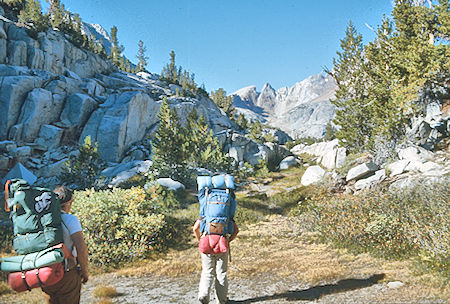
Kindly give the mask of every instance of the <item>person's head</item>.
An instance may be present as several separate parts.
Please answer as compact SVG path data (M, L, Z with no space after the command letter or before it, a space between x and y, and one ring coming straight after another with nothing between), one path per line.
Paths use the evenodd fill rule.
M73 201L73 190L70 189L65 186L58 186L52 191L57 194L60 200L61 209L66 212L69 212Z

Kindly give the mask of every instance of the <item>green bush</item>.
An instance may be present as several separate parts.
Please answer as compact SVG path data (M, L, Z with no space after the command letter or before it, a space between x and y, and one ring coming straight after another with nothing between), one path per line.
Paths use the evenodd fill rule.
M89 250L90 260L98 266L108 269L129 261L149 257L153 251L159 251L167 248L169 242L173 236L165 217L160 211L171 204L166 201L159 188L150 187L147 191L141 188L122 189L116 188L110 191L106 190L101 191L89 190L75 192L75 201L73 205L73 211L78 217L82 223L84 236Z
M350 248L358 252L369 252L387 258L416 258L427 271L433 270L439 272L445 276L450 278L449 264L450 240L449 224L450 208L448 201L450 190L446 182L430 185L424 183L411 189L404 189L397 191L373 191L360 196L347 196L333 197L329 196L314 197L302 205L308 212L307 218L315 229L319 231L324 239L332 242L338 246Z

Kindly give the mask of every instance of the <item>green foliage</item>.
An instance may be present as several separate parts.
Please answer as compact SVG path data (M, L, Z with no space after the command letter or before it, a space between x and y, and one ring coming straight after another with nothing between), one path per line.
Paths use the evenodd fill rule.
M152 141L152 159L153 163L151 169L155 171L157 176L162 177L168 177L181 182L190 180L190 174L187 165L187 157L183 146L185 142L184 137L183 130L177 115L176 110L171 108L167 99L165 99L161 104L158 116L159 120L159 126Z
M161 105L159 114L160 124L152 143L153 151L153 161L152 170L160 177L169 177L173 179L189 185L194 182L194 178L192 169L201 167L213 171L229 172L231 170L232 160L223 153L221 144L209 128L203 115L199 117L195 109L188 116L186 128L184 128L180 125L176 111L170 108L168 101L166 99Z
M109 58L115 66L122 69L123 70L125 70L124 61L122 57L122 52L124 51L124 47L119 43L117 35L118 30L116 26L111 27L111 34L110 32L111 40L111 50Z
M366 64L364 58L364 50L362 42L362 37L356 30L351 21L346 31L346 37L341 42L341 46L342 52L337 52L338 58L333 60L334 68L332 74L338 85L335 95L335 99L330 101L336 106L336 114L333 122L341 128L336 133L336 137L349 149L359 150L367 144L371 135L371 128L372 126L371 117L367 104L371 101L367 95L366 84L367 86Z
M248 122L243 113L240 113L235 121L239 126L242 130L247 130L249 122Z
M42 14L40 0L26 0L23 10L20 11L19 17L19 21L25 23L32 23L32 28L29 32L30 36L37 37L37 33L46 31L49 27L49 21L48 16Z
M65 172L59 177L63 182L70 185L75 189L83 189L95 187L96 180L99 176L100 172L105 168L105 162L100 158L100 154L98 151L98 143L92 144L90 136L86 136L84 143L79 149L79 153L77 156L73 155L69 159L65 164L66 168Z
M217 106L223 110L228 117L232 117L234 116L234 112L235 110L232 104L234 99L230 96L226 96L226 91L222 88L220 88L214 92L211 92L210 97Z
M96 265L106 269L112 269L124 263L148 257L155 251L160 251L167 248L167 244L173 236L167 224L166 217L156 211L166 204L165 197L161 195L160 190L150 187L146 192L141 188L134 188L126 190L117 188L100 191L88 190L75 192L75 200L72 210L82 223L84 236L89 250L90 261Z
M361 37L351 23L347 29L346 36L341 42L342 51L337 53L338 57L334 61L334 70L330 72L338 83L335 100L331 101L337 106L335 123L339 128L335 136L349 149L354 151L373 150L376 141L399 143L403 140L406 127L411 118L420 113L427 101L441 99L450 75L449 50L448 46L449 38L449 6L448 1L439 1L427 7L425 1L403 0L396 0L392 14L392 20L385 18L377 30L377 35L374 41L363 47Z
M187 125L184 134L184 149L188 158L189 166L195 168L204 168L211 171L229 172L232 164L232 159L224 154L222 150L222 147L217 138L213 136L212 130L208 128L204 115L198 116L197 112L194 108L189 115L187 121Z
M335 127L334 128L331 122L328 122L326 126L326 129L325 134L323 140L326 141L330 141L336 138L336 131L337 131Z
M145 46L144 47L144 42L141 40L139 40L138 45L138 53L136 57L138 60L138 64L136 68L137 73L138 72L145 71L145 67L147 66L149 57L145 55L147 50Z
M263 143L262 125L260 121L259 120L255 120L250 123L249 130L250 131L249 136L250 138L259 143Z
M320 141L321 140L313 137L303 137L301 138L299 137L292 141L288 141L285 146L289 149L291 149L297 145L302 144L311 145Z
M450 193L447 182L429 185L423 183L411 189L394 191L373 191L360 196L350 196L332 197L320 191L310 199L302 202L303 210L310 214L307 218L320 233L324 239L332 242L338 246L348 247L358 252L369 252L387 258L396 258L415 257L424 268L439 272L448 278L450 276L449 259L448 253L450 249L450 232L448 222L450 211L448 200Z
M177 95L179 96L188 97L186 96L194 97L198 93L203 95L207 94L203 87L202 89L198 88L195 82L195 75L183 69L181 66L177 67L175 61L175 52L172 50L170 54L170 63L166 65L163 69L161 73L161 79L174 84L180 85L183 89L182 92L177 92Z

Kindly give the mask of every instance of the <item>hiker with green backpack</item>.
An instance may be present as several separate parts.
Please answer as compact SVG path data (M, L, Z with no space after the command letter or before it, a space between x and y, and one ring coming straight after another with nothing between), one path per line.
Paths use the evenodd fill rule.
M69 213L74 200L72 190L64 186L58 186L52 191L59 196L61 207L61 213L64 243L74 257L66 258L64 277L59 282L43 289L47 302L53 304L76 304L80 302L81 288L81 284L85 284L89 280L88 267L88 249L83 236L81 224L76 216Z
M67 214L70 210L73 201L72 191L65 187L57 187L54 192L49 189L33 186L25 180L20 178L5 181L5 211L10 213L10 217L13 225L13 247L16 255L2 258L0 264L0 270L8 274L8 283L12 289L18 292L30 291L34 288L40 287L46 295L47 303L75 304L80 302L81 283L88 282L88 251L82 235L80 221L73 215ZM78 262L80 266L80 274L78 270Z
M197 181L199 191L198 196L200 205L199 218L195 223L193 227L193 231L199 243L199 249L201 253L202 266L202 270L199 287L198 299L200 303L209 303L211 286L214 282L218 304L223 304L228 302L228 282L227 277L228 261L230 257L230 250L229 243L236 238L239 231L234 219L236 207L236 202L234 192L234 180L231 175L223 175L209 176L198 176Z

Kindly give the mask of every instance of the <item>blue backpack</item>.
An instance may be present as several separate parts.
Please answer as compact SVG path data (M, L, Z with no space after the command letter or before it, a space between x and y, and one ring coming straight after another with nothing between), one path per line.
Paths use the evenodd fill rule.
M199 216L201 220L200 227L200 233L225 235L233 233L234 225L234 219L236 208L236 201L234 197L234 178L230 175L217 175L212 177L208 176L201 176L197 177L198 191L198 196L200 205Z

